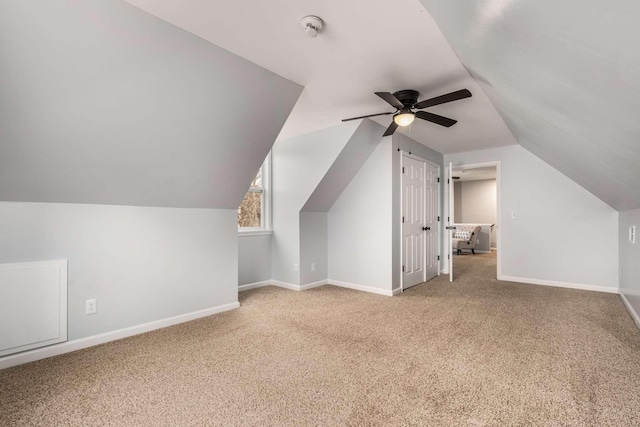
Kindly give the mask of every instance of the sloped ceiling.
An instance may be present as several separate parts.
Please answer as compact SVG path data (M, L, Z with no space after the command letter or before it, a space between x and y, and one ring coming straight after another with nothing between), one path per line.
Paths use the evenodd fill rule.
M419 90L423 99L467 87L473 94L472 98L434 107L430 111L457 119L458 123L450 129L418 120L401 132L443 154L515 144L515 140L492 104L460 62L433 20L418 0L274 0L266 1L246 0L224 1L196 0L126 0L142 9L304 86L304 90L278 139L285 139L337 125L345 118L394 110L374 94L375 91ZM326 22L323 30L317 38L307 38L300 27L299 19L310 14L319 15ZM387 127L391 119L387 116L375 121Z
M358 172L381 141L385 128L371 120L367 119L361 121L358 127L308 199L301 211L314 212L328 212L336 201Z
M633 0L604 1L600 0L569 0L560 2L547 0L481 0L473 2L462 0L421 0L440 28L466 67L481 85L521 145L587 189L617 210L640 208L640 60L640 25L640 2Z
M92 203L149 206L236 209L256 172L276 138L302 90L301 86L123 2L110 0L74 1L68 0L34 1L26 0L0 2L0 194L1 201Z

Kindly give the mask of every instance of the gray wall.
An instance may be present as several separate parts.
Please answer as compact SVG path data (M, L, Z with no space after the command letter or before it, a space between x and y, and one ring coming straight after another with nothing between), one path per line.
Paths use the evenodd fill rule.
M497 224L497 190L495 178L488 180L484 180L464 181L455 183L455 199L454 208L456 212L455 217L455 222L460 223L493 224ZM496 248L496 229L495 226L491 233L491 247Z
M237 210L162 208L74 204L0 202L0 263L26 262L61 259L68 259L68 339L72 340L226 304L237 302ZM98 314L85 316L85 299L97 298Z
M462 182L454 182L454 222L461 223L462 221Z
M237 207L300 94L302 87L121 1L99 0L84 2L67 0L37 1L0 1L0 201L0 249L0 263L62 259L69 260L69 336L71 340L204 309L237 302L238 264ZM84 300L97 297L98 315L84 316Z
M502 275L512 278L532 279L592 286L614 291L618 289L618 212L567 177L519 145L494 149L448 155L444 159L445 163L451 162L455 165L461 165L493 161L500 161L501 175L501 239L498 256L501 260Z
M328 276L328 245L327 212L300 212L300 285L326 280ZM315 271L312 271L312 263L316 266Z
M282 127L302 90L300 86L122 1L25 0L0 2L0 158L0 200L15 201L58 202L235 209Z
M392 168L391 137L383 139L356 175L335 202L328 214L328 250L329 270L328 274L330 281L338 281L386 290L392 290L392 252L391 248L392 228Z
M239 234L238 239L238 285L245 285L260 282L271 280L271 235L262 235L250 236Z
M620 292L627 300L631 306L638 326L640 327L640 209L620 212L619 217L619 244L620 266ZM631 243L628 238L630 226L636 226L636 237L635 244Z
M272 193L273 215L272 258L272 279L296 285L300 285L300 274L294 272L294 264L300 264L300 211L358 127L359 122L352 122L286 140L278 140L272 149Z

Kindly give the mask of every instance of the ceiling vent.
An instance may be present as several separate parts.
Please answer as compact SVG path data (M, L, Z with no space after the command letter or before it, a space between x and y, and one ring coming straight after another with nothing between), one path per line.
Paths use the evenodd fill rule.
M323 22L321 18L316 16L310 15L304 17L300 22L301 26L305 33L309 37L316 37L321 30L323 26Z

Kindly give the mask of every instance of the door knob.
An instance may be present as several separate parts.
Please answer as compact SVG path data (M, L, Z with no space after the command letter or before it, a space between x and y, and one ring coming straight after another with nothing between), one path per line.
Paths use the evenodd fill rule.
M423 227L422 226L423 231L431 230L430 229L430 227L425 227L427 226Z

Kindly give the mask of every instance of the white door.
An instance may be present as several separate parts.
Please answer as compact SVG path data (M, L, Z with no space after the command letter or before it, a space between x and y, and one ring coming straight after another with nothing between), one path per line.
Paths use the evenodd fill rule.
M439 179L439 168L426 162L425 167L426 172L425 177L425 198L426 202L425 207L425 218L424 227L425 241L426 245L425 252L425 282L439 275L439 264L438 255L439 251L438 244L438 231L439 221L438 223L439 197L438 185Z
M425 220L425 162L403 155L402 160L402 250L403 290L425 281L425 234L423 229Z
M453 252L453 235L455 231L454 222L454 185L452 177L452 163L449 163L447 170L447 181L449 201L448 205L447 220L447 234L449 245L448 244L449 274L450 282L454 281L453 280L453 259L454 261Z

